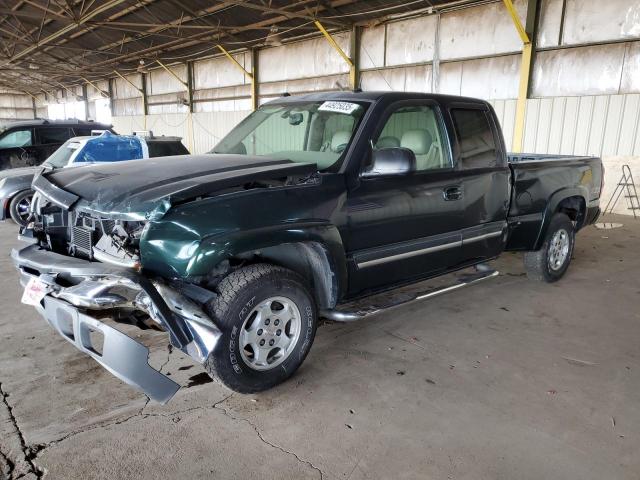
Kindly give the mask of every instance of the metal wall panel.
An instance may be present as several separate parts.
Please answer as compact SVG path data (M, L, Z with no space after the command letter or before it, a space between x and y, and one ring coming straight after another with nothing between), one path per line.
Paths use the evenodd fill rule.
M542 0L540 7L540 15L537 39L537 46L540 48L558 46L561 31L563 0Z
M578 115L581 97L566 97L565 99L563 116L564 118L560 143L560 149L558 153L563 154L570 154L574 151L574 147L577 133L577 124L576 119Z
M284 93L299 94L311 92L324 91L347 90L349 87L349 80L346 74L332 75L304 79L273 82L260 85L259 91L260 97L276 97L280 96Z
M87 95L89 102L94 101L103 97L102 93L91 85L86 85L87 91ZM100 87L104 92L108 92L108 87L106 84L104 88Z
M502 2L499 2L445 13L441 16L440 39L441 37L440 58L446 60L484 56L521 51L522 43ZM513 2L523 22L526 18L526 1L518 0Z
M569 97L559 97L527 100L524 139L524 151L530 153L582 155L619 156L640 155L640 94ZM513 100L491 100L503 130L507 149L512 149L513 126L515 119L515 99Z
M453 62L449 63L445 63L440 65L439 71L440 75L439 84L439 93L454 95L460 95L462 78L462 74L463 62Z
M139 91L126 81L119 77L118 77L113 80L113 94L116 99L125 99L137 97L141 95ZM142 89L142 79L140 74L135 74L133 75L124 75L125 78L139 89Z
M387 40L385 66L402 65L432 61L434 57L436 30L438 17L433 15L387 24Z
M624 59L624 64L620 86L620 93L640 93L640 42L627 43Z
M231 115L240 111L251 111L252 105L250 98L238 98L240 99L235 99L212 101L204 102L195 104L195 112L201 113L216 112L227 112Z
M365 69L382 67L385 63L385 47L386 25L381 25L373 28L364 28L362 31L360 43L360 68Z
M615 94L619 92L621 82L626 44L615 44L584 47L541 52L537 54L533 72L532 87L532 96L539 97L582 95Z
M244 110L219 112L210 112L193 114L194 148L194 153L204 153L209 151L237 124L247 116L252 111L248 108Z
M624 95L625 100L621 114L620 130L618 150L615 154L640 154L640 151L636 149L634 143L638 141L640 121L640 95Z
M346 62L333 48L324 37L293 43L278 47L261 50L258 58L260 82L268 82L308 78L349 72L349 68ZM345 33L335 34L334 38L346 54L350 56L350 33Z
M568 45L615 40L640 38L640 0L608 0L604 1L584 0L566 0L565 20L563 32L563 44Z
M243 72L226 57L221 57L194 62L193 66L194 80L194 87L196 90L241 85L251 82L246 77ZM232 55L236 60L241 65L250 73L252 69L250 52Z
M361 88L366 91L398 91L431 92L432 80L432 65L416 66L374 70L361 73Z
M27 95L23 95L11 93L7 93L5 94L0 94L0 108L17 109L32 109L33 106L32 101L32 97Z
M112 116L120 116L143 115L143 108L142 99L139 95L138 98L120 99L113 99L113 109Z
M507 99L517 97L519 79L520 55L512 55L483 59L463 61L460 95L488 99Z
M519 77L520 59L519 54L458 62L440 64L440 81L439 86L440 93L469 96L486 99L511 99L517 97Z
M181 83L172 75L164 69L157 69L151 70L147 76L147 91L149 95L158 95L170 93L185 92L185 86ZM179 64L168 67L185 83L187 82L187 70L185 64Z
M191 121L188 114L171 114L149 115L146 118L142 116L121 116L113 118L114 127L117 132L123 134L130 134L135 131L150 130L156 135L179 136L187 147L192 146L190 150L195 154L204 153L211 150L229 130L243 119L251 110L242 111L223 111L196 113L192 114Z
M119 133L119 134L128 135L132 134L132 132L146 130L146 121L143 115L130 115L126 116L112 116L112 123L115 131Z

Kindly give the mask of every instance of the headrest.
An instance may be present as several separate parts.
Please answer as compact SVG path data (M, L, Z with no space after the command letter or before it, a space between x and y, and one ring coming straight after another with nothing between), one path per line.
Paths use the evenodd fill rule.
M401 142L401 147L410 149L417 155L423 155L428 153L432 143L432 137L429 131L420 129L421 130L408 130L402 135Z
M378 139L376 146L377 149L388 148L395 148L400 147L400 142L397 137L390 136L386 136Z
M337 153L341 153L346 147L349 142L351 136L351 132L347 131L337 131L333 136L331 142L331 151Z

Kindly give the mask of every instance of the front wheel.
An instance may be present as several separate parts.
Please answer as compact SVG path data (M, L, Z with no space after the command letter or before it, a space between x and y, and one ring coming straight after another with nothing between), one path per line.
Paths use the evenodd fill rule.
M528 277L535 280L548 282L550 283L559 280L565 273L570 263L573 252L575 241L575 230L574 225L567 215L563 213L556 213L552 218L550 222L545 240L540 250L532 252L526 252L524 256L524 262Z
M26 226L30 215L31 204L33 197L33 192L30 190L20 192L14 196L9 205L9 213L13 221L20 226Z
M221 281L217 288L218 294L206 307L207 312L217 323L223 334L216 347L207 360L205 366L210 376L217 376L228 388L241 393L252 393L266 390L288 379L302 364L313 342L317 326L316 306L312 296L301 277L288 269L268 264L254 264L234 271Z

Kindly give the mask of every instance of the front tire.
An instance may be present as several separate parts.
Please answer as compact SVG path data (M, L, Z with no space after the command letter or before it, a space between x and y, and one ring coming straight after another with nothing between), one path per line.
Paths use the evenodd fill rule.
M30 190L26 190L15 195L11 201L9 207L9 214L13 221L20 226L26 226L30 214L30 210L33 197L33 192Z
M570 263L574 248L575 240L575 229L573 223L565 213L556 213L552 218L550 222L545 240L540 250L531 252L526 252L524 256L524 262L528 278L539 281L550 283L557 281L564 275L568 268Z
M218 295L205 307L208 313L217 323L223 334L216 347L205 363L206 370L212 376L216 376L229 388L240 393L253 393L269 389L283 382L293 375L305 359L313 342L317 326L317 312L314 300L302 277L287 269L269 264L255 264L235 270L218 284Z

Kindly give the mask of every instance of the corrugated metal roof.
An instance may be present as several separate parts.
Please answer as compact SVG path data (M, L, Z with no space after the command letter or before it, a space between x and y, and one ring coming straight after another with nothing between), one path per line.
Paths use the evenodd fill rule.
M215 45L220 44L230 51L276 44L318 32L312 21L318 19L328 29L347 29L356 24L367 24L387 17L446 4L479 3L477 0L302 0L215 1L205 0L68 0L57 2L42 0L17 0L12 8L0 8L0 88L16 89L34 94L115 76L114 69L124 75L144 70L157 59L167 62L194 60L214 53Z

